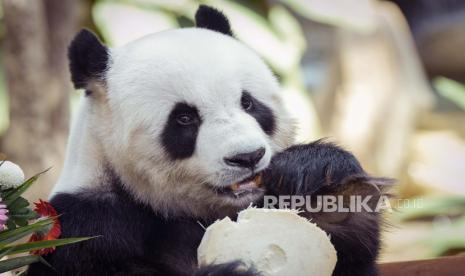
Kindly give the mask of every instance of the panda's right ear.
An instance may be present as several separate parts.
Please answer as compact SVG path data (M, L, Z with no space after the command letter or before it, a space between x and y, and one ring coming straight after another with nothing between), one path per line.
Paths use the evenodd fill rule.
M84 88L92 81L97 81L102 80L104 73L108 67L109 55L107 47L103 45L94 33L86 29L82 29L75 37L72 41L68 49L68 55L71 78L75 88L77 89Z

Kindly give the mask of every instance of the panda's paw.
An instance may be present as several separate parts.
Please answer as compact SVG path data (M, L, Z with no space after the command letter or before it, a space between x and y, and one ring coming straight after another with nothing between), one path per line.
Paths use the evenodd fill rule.
M247 267L243 262L239 261L232 262L221 264L209 265L201 267L195 272L193 276L221 276L225 275L236 276L258 276L262 275L252 267Z
M348 262L343 262L338 264L337 264L335 269L333 273L333 276L350 276L354 275L363 276L375 276L379 275L377 267L376 262L354 262L352 263Z
M319 212L321 203L339 200L338 205L346 207L351 204L351 200L358 198L367 198L370 211L375 208L381 197L385 195L385 188L390 186L391 180L382 178L372 177L366 173L353 154L334 144L319 140L312 143L293 146L275 155L263 176L267 197L263 204L266 207L301 209L303 210L310 209L314 212ZM339 212L327 211L322 214L326 221L331 222L342 222L350 215L347 211ZM281 202L278 198L282 196L293 197L294 201L288 199L287 203L297 203L290 206L270 206L270 202ZM316 219L307 212L300 213L310 219ZM377 216L376 212L368 215ZM305 208L309 206L314 208Z
M289 208L302 210L299 214L315 223L331 236L331 240L338 254L338 262L335 275L373 275L374 265L378 254L380 243L380 230L383 225L381 212L388 207L386 189L391 186L392 180L373 177L366 173L353 154L334 144L320 140L312 143L293 146L274 156L268 169L264 172L263 179L266 190L266 196L263 202L264 208ZM343 273L354 270L358 273Z
M333 189L344 184L350 177L366 175L362 167L353 154L334 144L321 140L306 144L302 144L293 146L275 155L264 175L264 182L268 193L276 195L312 195L326 189Z

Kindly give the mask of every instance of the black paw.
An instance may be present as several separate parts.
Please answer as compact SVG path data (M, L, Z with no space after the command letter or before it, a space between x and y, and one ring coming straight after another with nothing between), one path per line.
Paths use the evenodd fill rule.
M274 156L269 167L264 174L264 181L268 194L279 195L310 195L322 189L341 185L347 177L366 174L357 159L349 152L333 144L319 140L309 144L295 145L279 153Z
M268 197L264 198L263 207L301 209L300 215L311 220L331 236L331 241L335 247L338 255L338 261L334 275L376 275L375 263L380 245L379 234L382 221L378 204L384 202L384 188L389 186L390 180L372 177L367 174L353 154L333 144L319 140L312 143L293 146L274 156L268 169L264 172L263 179ZM276 200L279 196L303 198L302 206L280 206L280 200ZM330 210L326 208L323 198L331 199L337 202L337 207ZM365 203L362 208L350 208L354 199ZM275 206L270 206L271 199L275 198ZM293 200L287 200L286 205L291 204ZM339 210L343 207L344 211Z
M361 276L376 276L378 275L378 271L375 262L357 262L351 263L343 262L339 262L336 266L336 267L332 275L333 276L350 276L354 275Z

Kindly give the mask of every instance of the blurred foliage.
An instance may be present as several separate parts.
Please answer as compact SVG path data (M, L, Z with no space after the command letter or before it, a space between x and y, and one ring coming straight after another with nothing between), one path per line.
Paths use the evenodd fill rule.
M8 100L6 92L4 75L3 60L3 54L1 50L0 51L0 136L7 129L8 125L8 117L9 119L8 112Z
M8 100L6 92L5 81L5 77L3 63L3 41L5 33L5 30L3 22L3 7L4 6L0 5L0 137L5 130L8 128L9 115Z
M376 17L373 11L374 1L370 0L344 1L312 0L280 0L280 2L284 3L296 13L307 19L341 28L345 28L364 33L370 33L376 29ZM353 4L357 1L357 5Z
M314 139L318 137L319 125L316 113L313 108L313 104L306 90L301 66L301 62L307 47L303 30L292 9L301 7L294 5L286 5L286 1L242 1L210 0L206 1L180 0L169 1L165 0L97 0L93 10L93 17L98 30L102 34L105 41L111 46L119 46L148 34L174 28L194 26L195 11L201 2L221 9L229 18L236 37L257 52L271 68L281 83L284 97L292 100L293 107L289 109L298 122L298 139ZM124 16L125 20L121 20Z
M431 229L433 229L427 238L422 241L425 244L429 245L432 248L431 255L425 257L435 257L449 255L465 251L465 216L460 217L462 218L452 221L448 221L447 217L443 219L447 222L440 225Z
M398 212L398 218L403 221L433 219L434 217L447 215L453 217L457 216L461 216L465 214L465 197L461 196L432 196L428 197L426 196L424 197L412 199L413 202L419 202L419 205L404 206L401 211Z
M306 48L302 30L295 17L283 5L277 4L266 5L267 1L252 1L255 3L262 2L267 8L266 14L260 13L237 1L226 1L222 0L204 1L183 0L179 1L143 0L128 1L124 0L99 0L95 6L94 11L94 18L106 41L111 44L121 44L146 34L167 29L193 26L193 19L194 13L200 2L204 2L216 7L220 7L228 15L236 36L257 51L281 77L289 77L289 71L299 67L301 58ZM134 19L148 26L141 26L135 21L130 22L140 27L136 29L131 26L131 37L125 38L121 42L115 37L126 35L120 30L112 30L117 27L119 18L115 18L119 11L124 11L129 20Z
M465 85L456 81L446 78L442 77L434 78L433 84L438 93L445 98L453 102L458 106L464 110L465 110Z
M465 197L461 196L447 195L429 196L413 199L414 202L420 203L415 205L407 205L397 212L394 218L405 222L409 222L413 221L422 222L429 226L424 229L427 233L425 238L419 240L420 243L425 246L428 250L424 258L438 257L465 251Z

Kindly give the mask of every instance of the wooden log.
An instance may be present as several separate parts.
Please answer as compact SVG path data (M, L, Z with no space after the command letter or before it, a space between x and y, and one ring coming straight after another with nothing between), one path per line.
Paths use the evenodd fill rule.
M434 259L411 261L388 263L379 264L379 275L382 276L413 275L432 276L441 276L445 275L450 276L460 276L465 275L465 255L462 255L438 258Z

